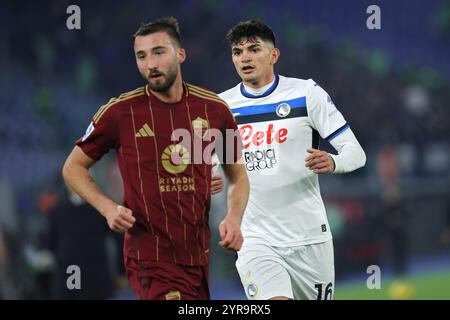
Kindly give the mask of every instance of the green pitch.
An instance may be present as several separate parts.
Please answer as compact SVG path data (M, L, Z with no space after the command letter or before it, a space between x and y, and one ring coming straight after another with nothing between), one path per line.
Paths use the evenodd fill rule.
M420 275L413 275L402 278L401 280L391 279L382 280L381 289L377 289L369 290L365 284L338 286L334 296L334 300L391 300L395 299L442 300L450 300L450 268L448 270Z

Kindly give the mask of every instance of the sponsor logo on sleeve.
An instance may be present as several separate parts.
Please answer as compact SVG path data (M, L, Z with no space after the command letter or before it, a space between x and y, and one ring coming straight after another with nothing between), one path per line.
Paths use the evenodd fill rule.
M83 137L82 138L82 142L83 142L88 138L95 128L92 122L91 122L87 129L86 130L86 131Z

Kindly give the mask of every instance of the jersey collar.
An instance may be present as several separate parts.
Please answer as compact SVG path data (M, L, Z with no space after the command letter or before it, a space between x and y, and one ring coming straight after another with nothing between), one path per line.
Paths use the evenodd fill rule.
M242 95L248 98L260 98L265 97L269 95L277 88L279 81L279 75L275 75L275 80L273 84L263 93L260 95L255 95L251 94L245 90L245 87L242 82L240 85L240 90Z

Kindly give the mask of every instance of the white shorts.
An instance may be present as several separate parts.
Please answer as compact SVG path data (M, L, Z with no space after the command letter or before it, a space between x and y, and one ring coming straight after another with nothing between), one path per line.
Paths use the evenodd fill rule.
M334 253L332 240L321 243L294 247L273 247L263 243L252 240L245 240L242 248L238 253L238 258L236 262L236 267L240 276L247 298L253 300L266 300L278 296L284 296L290 299L303 300L331 300L334 292Z

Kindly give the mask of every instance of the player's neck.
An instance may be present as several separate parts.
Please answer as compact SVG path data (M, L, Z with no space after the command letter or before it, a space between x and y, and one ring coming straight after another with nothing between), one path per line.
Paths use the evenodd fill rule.
M151 93L159 100L165 103L174 103L179 102L182 98L183 93L183 89L182 78L180 73L178 73L178 75L175 81L171 87L168 90L160 92L157 92L150 89Z
M267 74L261 78L254 81L243 81L243 84L248 87L252 89L259 89L271 83L275 80L275 76L274 72L272 72Z

